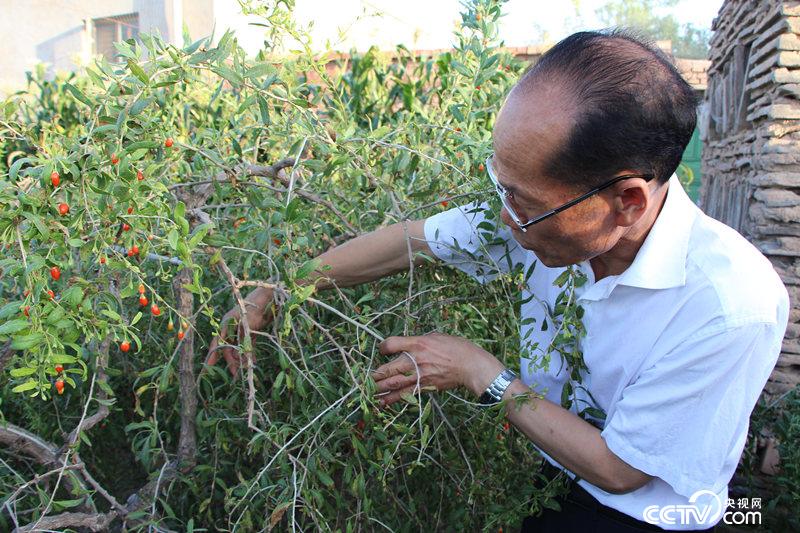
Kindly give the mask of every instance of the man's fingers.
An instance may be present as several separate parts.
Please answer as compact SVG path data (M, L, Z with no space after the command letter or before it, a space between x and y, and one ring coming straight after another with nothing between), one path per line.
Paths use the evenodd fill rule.
M380 398L381 406L388 406L402 399L403 396L409 394L417 394L417 388L415 384L399 390L391 392Z
M399 390L417 384L418 378L416 374L409 375L399 374L376 382L377 388L377 392L380 393Z
M409 351L412 349L416 342L417 337L409 336L390 336L380 343L379 348L379 352L383 355L388 355L405 351Z
M212 366L217 363L218 357L217 351L218 347L218 340L215 336L212 340L210 344L208 354L206 359L205 364L209 366Z
M416 369L411 359L405 355L401 355L390 362L382 365L371 373L371 376L376 382L399 374L407 375L411 375L415 374Z
M229 372L231 373L232 377L235 377L238 371L239 365L239 355L237 351L233 349L225 349L224 356L226 360Z

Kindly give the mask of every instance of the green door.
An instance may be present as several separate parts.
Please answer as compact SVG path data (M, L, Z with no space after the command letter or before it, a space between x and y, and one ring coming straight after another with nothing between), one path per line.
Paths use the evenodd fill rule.
M701 180L701 166L702 144L699 135L699 130L696 128L682 158L681 165L677 172L679 178L683 184L688 194L693 201L697 202L699 196Z

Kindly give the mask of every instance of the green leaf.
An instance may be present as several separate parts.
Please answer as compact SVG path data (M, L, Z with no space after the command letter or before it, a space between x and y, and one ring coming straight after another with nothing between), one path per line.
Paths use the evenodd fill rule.
M205 37L196 41L190 45L184 48L183 51L188 55L190 55L194 53L203 43L206 39Z
M49 240L50 236L50 232L42 220L42 218L33 213L27 212L23 212L22 215L28 220L35 225L41 236L43 241Z
M276 72L276 68L272 64L268 63L260 63L248 69L245 74L245 78L258 78L262 77L267 76Z
M20 312L20 309L22 305L20 302L11 302L4 305L0 310L0 319L4 319L9 317L15 315Z
M133 59L129 59L127 63L129 68L134 75L141 81L146 85L148 84L150 80L147 74Z
M128 42L122 41L116 41L112 43L119 53L118 54L131 59L136 57L136 55Z
M567 381L562 387L561 398L561 407L567 408L571 404L570 397L572 395L573 389L571 383Z
M196 246L215 225L212 223L205 223L200 225L195 228L189 241L189 246L192 248Z
M286 222L293 222L298 215L298 209L301 204L301 201L299 197L294 197L289 203L286 207L285 212L285 218Z
M167 240L172 250L177 250L177 246L179 237L178 232L173 228L167 233Z
M450 113L460 122L465 122L465 117L461 109L462 105L454 104L449 107Z
M29 326L29 322L27 320L19 319L15 319L0 325L0 335L7 335L19 332Z
M570 274L570 270L566 269L554 280L553 285L558 286L559 288L564 286L564 285L568 279Z
M23 164L33 161L31 158L20 158L15 160L9 169L9 177L12 181L16 180L19 170Z
M236 72L226 67L222 66L217 66L210 69L230 82L232 85L237 86L241 85L244 79Z
M599 409L594 407L588 407L581 411L581 415L586 414L597 419L604 420L606 417L606 413Z
M111 310L107 309L100 310L101 314L102 314L115 321L121 321L121 318L119 314Z
M10 371L10 375L15 378L23 377L31 375L35 373L37 369L33 367L23 367L19 368L15 368Z
M89 106L93 106L93 102L81 91L77 88L71 84L67 82L65 82L64 86L76 99L85 104Z
M42 333L37 332L26 335L15 337L12 342L12 348L18 350L27 350L43 342L46 339Z
M334 481L328 474L321 470L317 470L317 475L322 483L326 486L329 487L333 487L334 485Z
M140 98L131 106L130 111L130 116L135 116L145 109L148 105L155 100L152 98Z
M115 396L113 389L109 386L105 380L98 380L97 383L103 391L105 391L107 395L111 397Z
M70 508L75 507L83 503L84 503L84 498L77 498L79 499L65 500L56 500L52 503L56 506L62 508Z
M319 267L320 263L319 259L316 258L311 260L306 261L298 270L295 276L295 279L304 279L315 270Z
M38 382L32 379L30 379L25 382L12 388L12 393L18 393L27 391L36 388L38 384Z
M62 301L71 307L75 308L82 302L84 295L84 291L79 287L74 285L62 293Z
M257 99L260 113L262 122L266 125L268 125L271 123L269 111L269 105L266 99L259 95L258 95Z
M65 310L60 306L55 306L46 319L46 323L49 325L54 325L60 321L65 315Z
M178 201L176 205L174 211L174 219L180 228L181 232L184 236L189 234L190 228L188 222L185 218L185 205L182 201Z

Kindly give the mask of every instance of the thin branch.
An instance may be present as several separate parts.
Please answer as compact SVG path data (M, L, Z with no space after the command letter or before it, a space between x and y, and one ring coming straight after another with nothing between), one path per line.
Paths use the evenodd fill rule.
M98 483L88 471L85 464L81 461L77 463L80 471L85 480L118 511L123 516L127 511L124 506L117 501L107 490ZM76 453L76 461L78 459Z
M248 427L255 430L262 431L254 424L253 419L255 412L255 393L252 347L252 341L251 332L247 318L247 310L244 298L243 298L239 289L238 281L221 256L217 264L223 271L231 287L240 310L240 315L242 318L239 325L241 327L244 346L241 347L247 373L248 394L247 401Z
M314 194L301 189L294 191L300 196L325 207L333 213L346 227L350 236L356 236L359 232L332 203ZM277 172L273 177L270 171L271 167L266 167L255 165L249 165L247 168L248 173L254 176L271 177L277 179L288 189L291 184L289 179Z
M87 417L86 412L93 396L94 387L95 383L107 383L108 377L105 371L107 364L109 350L112 340L111 336L107 336L100 344L96 361L96 368L90 388L89 395L90 400L86 404L81 418L78 424L70 433L65 443L59 451L59 456L65 453L67 449L73 445L78 440L80 431L85 432L106 418L109 414L109 409L105 402L109 397L102 386L99 386L96 399L99 400L99 406L96 412ZM112 281L112 293L116 290L114 282Z
M36 474L32 479L21 485L9 496L4 500L3 505L9 504L15 501L20 494L29 487L38 484L43 479L67 470L79 470L81 465L76 465L74 464L63 467L60 466L42 474Z

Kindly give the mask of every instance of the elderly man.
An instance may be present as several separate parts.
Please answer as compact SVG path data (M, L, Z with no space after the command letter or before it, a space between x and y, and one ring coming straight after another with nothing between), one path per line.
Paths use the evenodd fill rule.
M383 403L389 405L420 384L441 390L464 386L486 405L535 391L541 395L519 405L506 401L507 417L544 455L548 472L566 471L572 481L560 513L549 510L524 522L523 531L590 531L709 530L723 517L728 487L747 437L749 416L779 354L788 318L788 293L769 262L737 232L703 214L687 196L674 174L695 126L695 99L691 89L663 54L624 33L579 32L567 38L548 51L511 91L494 126L494 151L485 168L502 198L501 221L490 240L478 225L493 220L487 203L476 203L374 231L326 252L318 258L331 269L313 279L319 288L362 284L409 268L407 237L417 265L424 253L460 269L484 283L520 265L529 276L522 292L521 376L508 369L491 354L468 340L442 334L387 338L379 348L384 355L401 354L373 372ZM569 266L588 280L574 291L586 331L580 345L586 370L578 384L556 352L548 365L541 359L557 327L541 328L560 291L553 283ZM247 318L255 330L265 325L264 311L273 294L259 289L247 298L255 307ZM240 363L234 349L218 349L215 340L207 363L213 364L221 352L234 372ZM565 409L560 400L566 384L575 400Z

